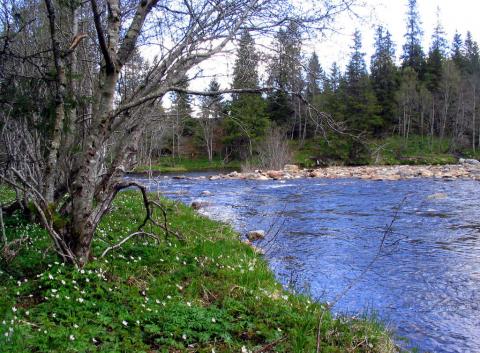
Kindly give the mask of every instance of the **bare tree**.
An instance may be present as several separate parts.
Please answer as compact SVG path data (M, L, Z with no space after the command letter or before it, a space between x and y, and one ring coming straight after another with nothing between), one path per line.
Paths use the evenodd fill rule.
M97 226L119 191L134 185L124 182L123 175L135 165L139 141L155 115L156 104L170 92L203 95L226 93L259 92L258 88L212 92L191 91L181 84L185 77L194 75L199 64L222 52L243 31L269 36L288 21L295 21L302 31L324 30L332 26L337 15L350 9L357 0L324 0L316 2L304 12L289 0L126 0L91 0L87 2L29 1L9 0L1 16L2 28L0 47L2 123L1 140L6 146L6 157L0 175L3 180L22 192L25 199L33 204L41 222L48 231L58 252L64 260L83 266L91 259L91 245ZM140 46L149 44L156 58L136 75L129 75L127 66L135 60ZM122 78L131 77L129 87L122 84ZM145 202L148 214L151 203Z
M270 128L265 137L258 147L258 151L259 167L265 169L282 170L284 166L291 161L292 155L288 143L287 135L285 131L278 127Z

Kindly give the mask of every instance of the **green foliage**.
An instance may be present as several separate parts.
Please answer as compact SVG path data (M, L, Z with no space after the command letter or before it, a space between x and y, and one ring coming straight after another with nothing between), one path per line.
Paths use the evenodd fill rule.
M345 97L344 116L349 128L354 131L372 133L381 126L383 122L379 114L380 109L368 75L366 70L366 66L362 50L361 33L357 30L354 35L354 43L352 49L351 58L347 67L346 78L341 88Z
M308 141L296 150L294 157L295 162L305 167L309 167L337 165L361 165L370 164L370 153L367 145L359 142L349 137L330 134L327 139L323 138L312 139Z
M233 152L233 156L237 158L244 159L250 154L250 146L255 144L266 132L270 124L266 110L267 106L265 101L259 94L244 94L230 104L230 115L225 121L224 129L225 133L224 142L227 148Z
M377 164L393 165L398 164L426 165L429 164L453 164L457 163L457 158L450 152L451 142L447 139L442 139L436 138L432 139L415 135L406 140L400 137L391 137L384 140L370 141L370 150L379 152L372 154L372 161Z
M312 302L306 297L287 292L276 282L265 261L248 246L238 240L238 236L231 228L200 216L189 208L163 200L167 209L169 226L183 233L187 241L179 242L174 238L165 238L160 232L161 242L157 245L144 238L131 240L105 257L96 259L81 270L59 262L48 246L48 237L42 229L16 216L7 220L8 238L28 235L32 241L8 267L2 267L0 274L0 346L3 352L225 352L255 351L270 344L276 352L310 352L315 350L317 320L323 309L321 305ZM394 352L393 343L382 327L373 321L334 318L325 311L321 327L322 352ZM140 194L125 191L116 199L112 212L103 221L97 232L93 251L97 256L110 244L118 241L134 229L144 216Z

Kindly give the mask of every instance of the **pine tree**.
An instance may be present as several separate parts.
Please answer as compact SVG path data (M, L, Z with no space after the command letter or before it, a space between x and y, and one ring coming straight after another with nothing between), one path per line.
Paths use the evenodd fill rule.
M405 44L403 46L403 53L401 57L402 61L402 68L410 67L421 76L423 75L424 65L424 54L421 43L421 38L423 34L421 27L419 15L417 7L416 0L408 0L407 23L407 31L404 36L405 40Z
M315 51L311 56L308 63L306 77L306 92L307 98L311 103L314 97L320 94L322 90L323 86L324 74L323 70L319 62L319 59Z
M465 66L465 57L463 45L463 41L461 36L462 35L457 32L455 32L451 48L451 58L453 61L457 66L457 68L463 71Z
M351 58L347 66L346 74L345 95L346 106L344 115L345 115L347 123L351 129L370 133L372 132L376 133L382 122L379 113L379 107L367 73L366 65L364 57L366 55L362 51L362 42L360 33L357 29L354 34L354 45L353 43Z
M466 37L464 46L465 48L465 53L466 65L465 67L468 74L480 74L480 56L478 44L477 42L473 40L472 35L470 31L468 31Z
M325 80L325 84L322 96L324 104L324 110L328 113L337 121L343 121L344 119L345 106L344 91L344 79L337 63L335 61L330 68L330 73Z
M275 47L275 53L269 68L269 83L278 90L269 95L268 100L269 104L268 111L271 120L278 125L287 125L291 128L292 136L295 131L300 135L302 124L302 111L301 102L296 95L291 95L290 92L295 93L299 93L303 91L304 85L302 74L302 62L301 47L302 41L298 26L295 22L290 22L285 29L280 29L276 36Z
M241 36L239 43L233 74L233 82L232 87L235 89L249 89L257 88L259 83L258 73L258 69L259 56L255 49L255 44L254 40L248 31L244 31ZM240 95L234 95L234 99L238 99Z
M170 110L171 122L172 155L173 157L181 155L181 137L186 135L189 136L193 135L193 131L188 123L191 121L191 115L192 111L191 106L191 98L188 94L176 92L171 95L172 105ZM182 88L188 88L188 77L185 77L179 85Z
M375 42L375 51L371 59L371 83L381 110L380 115L383 121L384 127L389 127L394 121L396 111L395 96L398 85L398 75L394 60L395 60L395 48L389 31L380 26L376 29Z
M212 95L203 97L201 107L201 116L198 120L198 127L196 131L196 136L202 143L206 150L209 161L212 161L214 150L215 130L218 125L223 113L224 107L223 108L222 96L219 94ZM218 92L220 89L220 85L215 78L211 80L207 89L210 92Z
M432 43L427 60L425 70L425 79L428 89L433 93L438 91L440 84L442 80L443 64L444 59L446 54L447 44L445 37L445 33L442 25L440 21L439 10L437 8L437 24L434 30L432 37Z
M229 118L225 120L224 128L225 132L224 142L227 148L233 157L244 159L253 154L254 142L264 135L269 125L268 116L266 111L267 105L261 94L248 93L250 94L243 94L233 95L233 99L228 108ZM233 89L242 89L255 88L259 86L258 69L258 65L259 57L255 49L255 42L248 32L244 32L240 39L234 68Z

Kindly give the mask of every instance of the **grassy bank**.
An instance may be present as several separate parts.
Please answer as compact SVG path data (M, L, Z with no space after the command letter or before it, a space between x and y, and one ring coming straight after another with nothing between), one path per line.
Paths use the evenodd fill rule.
M179 173L199 171L229 169L240 169L240 162L234 161L226 164L222 158L216 158L211 161L206 158L200 158L192 159L180 158L162 157L150 166L151 165L142 165L136 168L134 172L146 172L150 170L154 172L169 173Z
M294 162L306 167L314 167L316 158L324 164L333 165L434 165L453 164L458 162L458 157L462 156L466 158L480 158L480 151L474 152L468 149L452 152L451 141L445 139L411 136L407 141L401 137L395 136L383 139L372 139L367 141L362 145L357 144L352 140L345 138L332 137L328 142L322 138L317 140L307 140L302 146L296 142L291 146L294 151Z
M170 226L183 233L187 240L181 243L173 236L156 244L146 239L133 240L102 258L98 258L81 270L60 263L50 249L48 237L43 230L18 216L10 217L6 221L8 239L29 236L29 243L15 260L7 266L3 262L0 277L0 346L2 352L258 352L315 352L317 320L322 310L321 305L311 302L308 297L288 293L276 282L265 261L248 246L238 240L238 235L230 227L200 216L187 207L166 201ZM334 319L329 312L325 312L321 327L321 352L394 352L394 347L382 326L370 321L342 318ZM94 245L94 253L98 256L110 244L114 243L133 230L143 217L139 194L125 191L116 201L113 210L103 222Z

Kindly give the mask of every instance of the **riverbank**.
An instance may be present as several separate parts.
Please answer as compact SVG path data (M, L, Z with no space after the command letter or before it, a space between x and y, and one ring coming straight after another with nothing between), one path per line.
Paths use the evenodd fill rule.
M210 161L206 158L189 159L185 158L162 157L150 165L141 165L135 168L134 173L146 173L150 172L157 173L180 173L204 171L215 170L223 170L230 171L236 169L240 169L240 161L232 161L226 164L222 158L216 158Z
M270 170L266 171L258 170L247 173L232 172L227 174L221 174L208 177L210 180L233 179L258 180L283 180L303 178L354 178L370 180L397 180L419 178L432 178L448 180L463 179L467 179L480 180L480 162L476 160L460 160L461 164L447 165L437 165L415 166L406 165L388 166L361 166L357 167L339 166L314 169L301 169L295 165L286 165L284 170Z
M82 270L62 265L50 248L48 236L41 228L17 216L6 219L8 240L28 236L27 245L8 266L3 262L0 277L0 323L0 344L3 352L47 351L52 352L113 352L315 352L318 319L324 309L305 296L296 295L284 290L275 280L265 261L250 247L239 240L239 236L229 226L204 218L185 206L161 199L167 210L169 226L183 234L185 241L181 242L171 236L166 240L162 234L158 245L145 238L132 240L103 258L96 258ZM321 326L321 346L323 352L380 352L387 353L395 351L391 337L382 326L372 321L346 318L335 318L326 310ZM102 223L94 243L94 253L97 257L110 245L115 243L134 230L144 217L140 195L133 192L124 192L117 198L111 212ZM160 235L159 229L148 229Z

